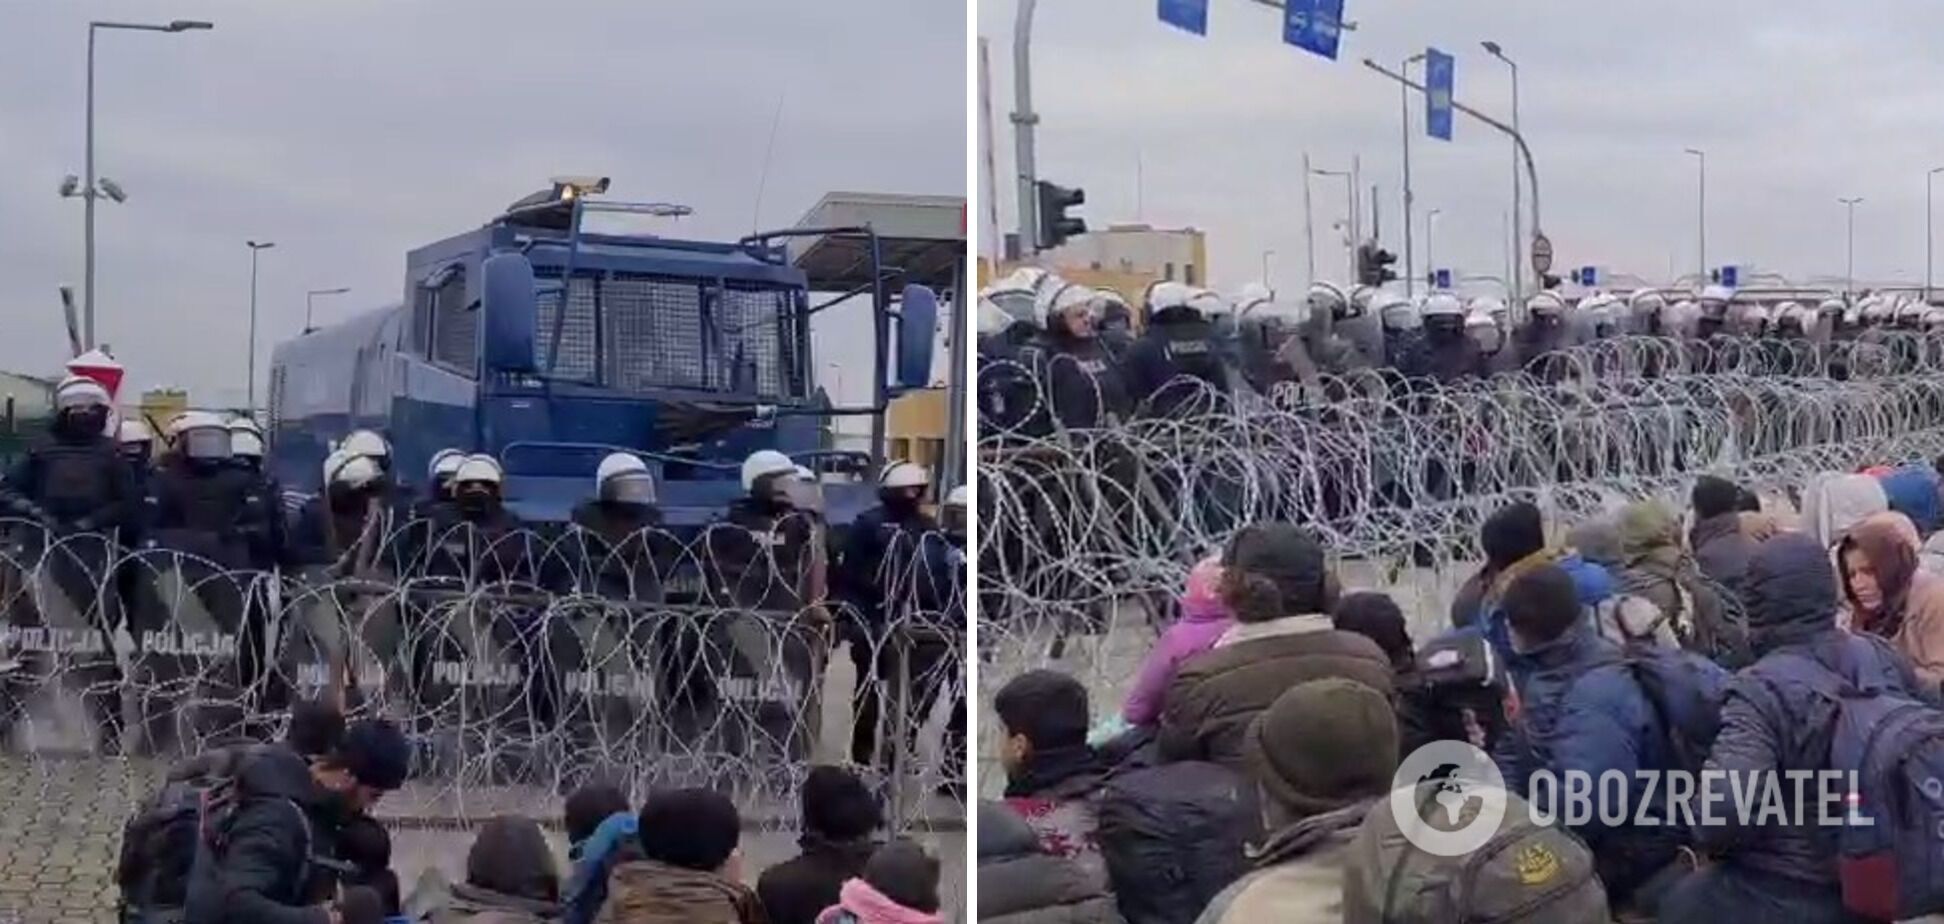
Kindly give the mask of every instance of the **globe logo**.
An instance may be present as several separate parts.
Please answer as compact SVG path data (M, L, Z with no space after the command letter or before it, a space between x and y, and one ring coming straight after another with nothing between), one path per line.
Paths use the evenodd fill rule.
M1396 771L1388 803L1400 831L1414 847L1439 857L1460 857L1480 849L1497 833L1508 806L1502 775L1486 753L1462 741L1442 740L1427 744L1408 755Z

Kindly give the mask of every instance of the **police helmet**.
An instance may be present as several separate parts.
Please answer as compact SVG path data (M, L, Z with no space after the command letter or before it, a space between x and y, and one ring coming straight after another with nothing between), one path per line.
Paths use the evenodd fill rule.
M265 448L261 435L253 432L232 428L229 432L231 454L236 457L254 459L260 459L264 456Z
M55 393L55 406L59 410L109 405L110 398L106 388L93 379L81 376L70 375L57 386Z
M1666 307L1666 299L1658 291L1651 289L1641 289L1633 292L1628 296L1627 302L1630 313L1636 317L1644 317L1659 313Z
M1780 330L1793 330L1799 333L1805 333L1814 327L1814 318L1811 312L1799 303L1794 301L1786 301L1777 305L1772 315L1772 323Z
M1504 331L1501 321L1490 311L1477 306L1476 301L1464 318L1464 327L1466 335L1485 353L1494 353L1503 345Z
M607 455L598 466L596 476L598 495L602 500L626 504L647 505L656 502L656 490L652 473L644 461L632 453L618 452Z
M228 428L233 432L246 432L255 434L261 438L263 431L259 424L251 417L244 415L237 415L230 418L227 423Z
M1860 318L1863 323L1871 325L1880 324L1890 316L1892 312L1891 306L1882 298L1877 296L1871 296L1862 301L1860 311Z
M1944 327L1944 307L1932 307L1925 312L1922 319L1922 325L1925 330L1936 330Z
M1209 289L1195 289L1189 298L1188 306L1206 319L1212 319L1230 313L1232 307L1230 302L1218 293Z
M1713 309L1718 310L1734 300L1735 295L1734 290L1722 285L1709 285L1704 287L1697 299L1700 306L1705 310Z
M140 419L130 419L120 422L117 433L117 442L124 446L134 444L148 444L153 442L154 435L150 427Z
M1919 326L1928 308L1922 301L1913 298L1905 301L1897 308L1896 319L1900 326L1913 328Z
M962 484L953 488L947 495L943 503L943 507L948 508L965 509L969 504L969 485Z
M881 473L878 480L879 490L892 490L927 487L930 483L930 474L924 467L909 461L900 460L891 463Z
M349 455L370 457L383 463L391 455L391 447L384 437L374 431L367 429L360 429L349 434L339 448Z
M1238 317L1245 316L1254 308L1272 302L1275 294L1265 286L1258 283L1250 283L1242 288L1233 301L1233 307Z
M1418 307L1406 296L1391 291L1378 290L1371 298L1371 305L1375 310L1384 328L1392 330L1404 331L1415 330L1421 325Z
M761 479L768 477L794 473L797 467L788 456L778 451L765 449L757 451L746 458L741 468L741 481L745 492L753 492Z
M1456 296L1446 292L1440 292L1430 296L1425 300L1422 311L1423 318L1427 323L1433 320L1462 319L1465 314L1464 306Z
M345 486L355 490L363 488L379 480L383 475L375 461L368 457L351 455L338 450L326 458L323 469L326 483Z
M1044 319L1039 313L1036 296L1031 290L1019 289L995 289L989 291L982 300L980 317L981 333L997 333L1017 324L1025 324L1037 327L1043 326ZM992 307L989 313L986 308L987 304Z
M450 480L456 473L466 457L466 453L456 448L447 448L435 453L428 466L428 479L435 481L443 479Z
M1196 293L1187 286L1177 282L1164 280L1151 283L1143 297L1149 318L1160 312L1171 309L1189 307Z
M231 435L227 424L219 415L202 411L191 411L180 415L171 422L170 439L177 453L186 458L203 461L228 459L232 456Z
M1532 296L1527 302L1527 309L1530 314L1536 317L1562 318L1565 312L1565 302L1556 294L1549 291L1542 291Z
M1340 287L1328 282L1320 281L1311 284L1306 297L1306 301L1312 314L1337 319L1345 318L1350 307L1348 298Z
M495 458L486 454L474 454L467 457L455 473L453 479L455 486L470 484L489 484L496 487L502 484L504 479L503 469Z

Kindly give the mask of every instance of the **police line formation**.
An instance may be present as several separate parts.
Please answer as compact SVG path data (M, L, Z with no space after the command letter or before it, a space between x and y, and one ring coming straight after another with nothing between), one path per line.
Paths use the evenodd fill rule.
M106 753L193 754L233 738L273 738L296 702L342 701L352 717L385 716L408 730L414 749L412 777L464 817L469 787L528 783L540 805L588 779L622 779L635 789L684 783L734 792L748 804L789 805L817 746L827 660L845 642L857 670L851 757L892 777L890 789L955 789L962 783L964 493L944 499L941 525L924 509L929 477L921 467L898 461L879 475L880 500L839 539L827 533L815 477L774 451L751 455L742 472L746 495L719 521L686 538L660 526L653 479L639 459L622 453L604 460L569 525L522 524L503 504L501 468L489 457L448 451L433 462L428 493L414 498L393 485L387 442L368 430L351 434L325 463L325 491L287 516L278 486L262 471L263 440L252 424L194 411L173 420L163 442L132 420L109 439L107 393L77 377L59 386L51 429L0 482L0 719L15 745L75 740ZM952 709L940 748L922 747L915 737L937 706Z
M1141 337L1114 342L1119 297L1027 273L985 292L980 377L981 789L1008 803L991 821L1099 873L1102 899L1132 920L1247 921L1319 907L1346 920L1653 920L1807 921L1898 920L1944 911L1934 778L1944 764L1944 713L1936 710L1944 651L1944 559L1938 460L1944 448L1944 315L1881 300L1766 313L1714 288L1692 304L1535 298L1529 328L1477 337L1493 307L1465 315L1434 294L1422 314L1397 294L1318 287L1275 320L1178 285L1151 287ZM1524 737L1527 759L1590 757L1594 769L1700 768L1700 758L1857 770L1882 836L1866 850L1832 835L1771 829L1698 843L1667 833L1575 827L1572 840L1514 824L1473 862L1418 860L1370 806L1405 753L1435 737L1468 738L1493 750ZM1754 658L1787 641L1834 659L1884 712L1817 705L1815 669ZM1732 672L1797 681L1771 716L1719 712ZM1451 345L1454 327L1468 357L1543 343L1491 376L1395 362ZM1651 708L1650 740L1560 740L1579 715ZM1333 638L1298 643L1282 626L1336 607L1323 625L1370 636L1372 666ZM1401 304L1414 316L1365 341L1343 328ZM1396 717L1377 730L1355 689L1392 691ZM1238 605L1264 586L1291 609L1244 615ZM1535 649L1513 646L1520 610L1552 640ZM1668 593L1636 595L1638 575L1666 568ZM1723 536L1740 549L1736 575L1717 577ZM1686 847L1715 853L1698 872L1673 860ZM1188 856L1204 858L1202 877L1166 874ZM1509 688L1524 702L1524 725L1504 710ZM1251 789L1277 812L1233 804ZM1533 767L1497 759L1510 781ZM1627 667L1592 652L1610 642ZM1871 621L1899 607L1901 624Z

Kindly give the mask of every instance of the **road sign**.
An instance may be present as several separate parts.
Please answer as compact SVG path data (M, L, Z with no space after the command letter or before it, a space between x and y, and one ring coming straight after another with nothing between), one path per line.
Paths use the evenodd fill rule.
M1433 284L1436 289L1447 290L1451 288L1451 271L1448 269L1436 269L1433 274Z
M1205 36L1207 28L1208 0L1159 0L1158 15L1162 22L1191 33Z
M1730 288L1735 288L1738 284L1738 267L1731 265L1720 267L1719 276L1720 285Z
M1598 285L1598 274L1597 267L1587 266L1576 269L1573 275L1576 283L1581 286L1590 288Z
M1344 0L1286 0L1283 41L1331 60L1337 60L1340 45Z
M1427 48L1425 55L1426 117L1427 134L1435 138L1448 141L1452 138L1454 115L1453 105L1455 62L1451 56L1434 48Z
M1553 246L1549 238L1542 234L1536 233L1532 242L1530 255L1533 268L1537 274L1545 274L1550 272L1553 264Z

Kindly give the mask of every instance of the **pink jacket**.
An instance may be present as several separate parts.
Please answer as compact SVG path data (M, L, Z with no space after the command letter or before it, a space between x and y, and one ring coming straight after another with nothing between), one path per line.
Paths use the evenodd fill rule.
M941 914L916 911L898 904L861 879L853 878L844 882L840 891L839 903L824 910L817 918L817 924L943 924Z
M1123 706L1122 717L1130 725L1152 725L1159 721L1166 692L1181 664L1191 657L1209 650L1233 624L1232 616L1217 594L1221 571L1217 558L1204 559L1190 574L1181 603L1181 618L1163 633L1144 662Z

